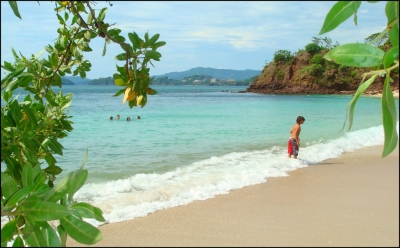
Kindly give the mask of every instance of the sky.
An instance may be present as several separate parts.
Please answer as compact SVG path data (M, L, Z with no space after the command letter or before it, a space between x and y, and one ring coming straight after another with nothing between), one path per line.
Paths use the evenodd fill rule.
M150 64L150 76L162 75L171 72L180 72L199 67L208 67L220 69L247 70L245 69L262 70L264 66L273 60L274 53L279 50L288 50L294 53L311 43L312 37L329 37L334 44L361 43L371 34L383 31L387 23L384 10L386 2L370 3L363 1L358 11L358 26L354 25L353 16L331 32L318 36L327 14L336 1L195 1L111 1L112 7L108 2L98 1L94 7L97 11L104 7L108 8L105 21L122 30L121 34L129 41L128 34L135 32L143 39L146 32L151 36L158 33L160 37L158 41L165 41L166 45L157 49L162 55L160 61L153 61L154 68ZM60 25L54 11L54 2L31 1L17 2L22 20L14 15L8 2L1 0L1 63L14 61L11 51L12 46L16 52L28 57L36 54L49 44L53 45L57 35L56 31ZM93 79L112 76L116 71L116 63L115 56L123 52L120 46L112 43L107 46L107 55L101 56L105 39L98 37L89 44L93 51L83 55L92 63L92 68L86 78ZM42 56L48 57L45 52Z

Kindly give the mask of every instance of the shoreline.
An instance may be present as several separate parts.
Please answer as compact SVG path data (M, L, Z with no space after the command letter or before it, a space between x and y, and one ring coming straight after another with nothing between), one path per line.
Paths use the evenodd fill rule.
M382 145L359 149L325 161L289 172L287 177L268 178L267 182L232 191L225 195L219 195L213 198L155 212L146 216L116 223L106 224L99 227L103 234L103 240L92 246L255 246L399 246L399 146L387 157L381 159ZM84 246L68 237L67 246Z
M382 97L382 93L364 93L363 96L367 96L378 97ZM399 90L396 90L392 91L393 95L394 98L399 98Z

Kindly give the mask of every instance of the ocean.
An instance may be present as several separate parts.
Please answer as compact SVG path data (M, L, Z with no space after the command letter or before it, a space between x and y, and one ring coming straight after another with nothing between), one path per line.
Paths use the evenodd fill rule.
M87 148L88 156L85 167L89 172L87 183L74 195L77 201L87 202L102 209L107 224L145 216L159 210L187 204L197 200L204 200L248 186L265 182L271 177L288 177L288 172L317 163L366 146L382 145L384 141L382 121L381 98L361 96L356 105L352 130L347 132L347 124L341 132L346 116L346 106L353 97L349 95L267 95L252 93L238 93L245 90L244 86L221 87L215 86L153 86L159 94L148 97L147 105L143 108L139 107L130 108L122 103L122 96L112 97L121 87L113 86L62 86L63 93L73 93L73 101L68 114L72 117L74 130L64 139L59 140L64 147L63 156L56 155L57 163L64 171L57 178L56 183L67 173L80 168ZM289 131L299 115L305 116L305 122L301 127L301 146L297 160L287 158L287 142L290 135ZM91 224L98 226L105 223L87 220ZM122 119L115 120L118 113ZM399 108L396 98L397 113ZM23 99L24 93L18 98Z

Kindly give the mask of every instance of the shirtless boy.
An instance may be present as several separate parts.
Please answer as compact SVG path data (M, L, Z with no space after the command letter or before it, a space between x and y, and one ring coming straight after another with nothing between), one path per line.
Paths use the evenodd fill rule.
M298 153L300 146L300 140L299 136L302 128L299 126L305 122L305 118L302 116L298 116L296 122L290 131L291 135L288 142L288 157L291 158L292 154L294 159L297 159Z

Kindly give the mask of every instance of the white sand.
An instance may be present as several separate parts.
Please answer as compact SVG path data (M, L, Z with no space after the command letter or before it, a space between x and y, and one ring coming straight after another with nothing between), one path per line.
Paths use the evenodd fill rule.
M352 152L335 159L330 159L309 167L295 170L287 177L269 178L266 183L247 187L210 199L194 202L187 205L159 211L144 217L118 223L107 224L99 227L103 234L103 240L93 246L243 246L388 246L399 247L399 152L398 148L386 158L381 158L382 146L374 146ZM69 238L66 246L83 246Z

